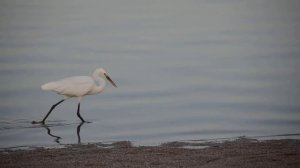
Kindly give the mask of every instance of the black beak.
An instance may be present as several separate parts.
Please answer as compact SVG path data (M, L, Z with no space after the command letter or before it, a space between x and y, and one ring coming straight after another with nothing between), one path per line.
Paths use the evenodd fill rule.
M104 74L104 75L107 79L113 86L117 88L117 86L113 80L105 73Z

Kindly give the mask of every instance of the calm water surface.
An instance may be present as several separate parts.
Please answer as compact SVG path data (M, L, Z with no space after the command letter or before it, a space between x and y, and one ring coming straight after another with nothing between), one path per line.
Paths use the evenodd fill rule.
M295 0L209 1L182 0L136 1L63 0L42 1L26 0L1 0L0 8L0 148L23 146L50 146L59 144L99 142L110 142L122 140L129 140L141 145L148 145L177 140L195 140L244 136L259 136L296 134L299 139L300 117L300 78L299 74L300 66L300 2ZM96 67L104 67L117 84L118 89L108 86L103 94L84 98L81 107L81 115L91 123L81 125L76 115L77 99L70 99L59 106L50 116L47 126L32 125L30 121L42 119L52 105L62 98L58 95L40 90L40 86L47 82L74 75L90 75Z

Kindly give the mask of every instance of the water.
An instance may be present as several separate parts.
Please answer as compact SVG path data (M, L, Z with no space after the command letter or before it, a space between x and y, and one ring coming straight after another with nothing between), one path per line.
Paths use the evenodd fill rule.
M300 22L300 2L291 0L285 1L275 0L239 1L232 0L222 1L167 1L92 1L56 0L52 1L14 0L0 1L0 110L0 148L24 146L48 146L62 144L105 142L128 140L138 144L149 145L178 140L192 140L248 136L295 135L299 139L300 117L300 92L299 88L300 46L299 30ZM81 125L76 115L77 99L69 100L60 105L50 116L47 126L32 125L30 121L42 119L52 105L62 98L54 93L41 91L40 87L43 83L74 75L90 75L96 67L104 67L118 86L117 90L109 85L103 94L84 98L81 107L81 115L91 123Z

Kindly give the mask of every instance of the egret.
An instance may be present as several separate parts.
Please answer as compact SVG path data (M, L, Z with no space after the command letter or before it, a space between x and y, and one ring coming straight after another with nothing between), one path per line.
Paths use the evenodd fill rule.
M107 80L115 87L117 87L114 81L109 77L107 73L103 68L99 68L94 71L92 77L86 76L76 76L67 78L52 82L47 83L41 86L42 89L48 91L52 91L56 92L56 93L64 96L64 98L52 106L42 121L35 121L31 122L34 124L40 123L44 125L47 118L56 106L58 105L67 99L75 97L79 98L78 99L77 115L83 123L85 121L80 114L80 102L83 96L90 95L98 94L102 92L103 91L106 84L106 80Z

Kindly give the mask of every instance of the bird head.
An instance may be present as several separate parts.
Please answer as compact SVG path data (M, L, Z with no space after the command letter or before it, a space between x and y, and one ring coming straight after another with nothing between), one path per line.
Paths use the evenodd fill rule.
M96 69L94 73L94 76L99 76L107 80L115 87L117 87L117 86L113 80L109 77L107 73L103 68L98 68L100 69Z

